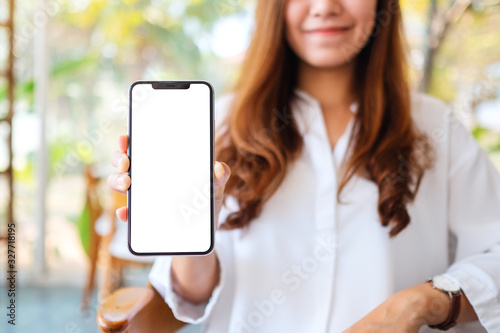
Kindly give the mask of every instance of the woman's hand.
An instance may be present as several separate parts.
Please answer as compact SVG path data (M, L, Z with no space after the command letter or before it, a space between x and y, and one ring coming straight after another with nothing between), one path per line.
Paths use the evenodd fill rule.
M174 256L172 259L171 274L173 287L174 291L184 299L197 304L207 301L212 293L220 278L220 269L218 261L214 250L206 256ZM127 153L128 145L128 135L121 135L119 138L119 150L112 155L112 164L116 167L118 172L113 174L108 177L108 184L114 190L125 195L130 185L130 178L127 174L130 163ZM230 176L231 172L230 167L226 164L222 162L215 162L214 167L215 214L216 227L222 205L225 185ZM118 218L123 221L127 221L127 207L122 207L117 209L116 213Z
M116 168L118 172L110 175L107 180L109 186L114 190L120 193L125 194L130 186L130 177L126 173L129 169L130 162L127 154L128 144L128 135L121 135L118 140L119 146L119 150L114 152L111 159L112 165ZM127 208L125 205L124 207L118 208L116 212L118 218L123 221L127 221Z
M130 185L130 178L128 174L125 173L128 172L130 162L127 154L128 144L128 135L121 135L119 138L119 150L115 151L111 160L112 164L116 167L118 172L111 174L108 178L108 185L114 190L125 195ZM214 162L214 179L215 201L215 220L218 221L218 217L222 206L223 197L225 185L230 176L231 172L230 168L225 162ZM117 209L116 213L118 218L123 221L127 221L127 207L125 206Z
M417 333L422 326L432 324L438 324L445 321L450 310L451 303L449 297L441 291L433 289L431 283L424 283L396 293L344 332L345 333L362 333L366 332L381 333Z

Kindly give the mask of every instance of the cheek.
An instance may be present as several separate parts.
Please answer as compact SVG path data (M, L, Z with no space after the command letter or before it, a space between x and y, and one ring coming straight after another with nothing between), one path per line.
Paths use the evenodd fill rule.
M376 1L352 1L350 4L350 11L355 14L356 26L354 30L352 43L356 45L357 48L362 48L367 42L370 36L376 27Z
M288 42L294 51L297 52L297 48L300 44L300 33L301 25L307 14L307 10L306 5L303 1L298 1L290 0L287 6L285 16L285 28L286 38Z
M351 14L358 22L363 22L367 23L369 21L374 19L376 13L377 5L377 0L352 0L347 2L346 3L346 8Z

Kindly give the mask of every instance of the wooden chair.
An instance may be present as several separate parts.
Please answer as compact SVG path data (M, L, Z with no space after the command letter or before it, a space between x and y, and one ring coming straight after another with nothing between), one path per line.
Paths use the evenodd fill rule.
M97 322L101 332L120 333L124 332L129 333L172 333L176 332L181 328L187 324L176 319L168 305L160 294L154 288L149 282L146 287L128 287L119 289L105 299L97 312Z
M111 224L110 232L105 236L101 246L102 255L104 266L104 276L101 288L100 286L98 299L101 301L109 295L119 288L124 286L123 274L125 267L151 268L154 258L150 257L141 257L132 255L128 249L127 244L127 237L125 231L127 227L126 223L117 220L115 213L117 208L127 205L126 196L113 191L112 194L111 207L107 213L107 217Z
M144 267L151 267L151 263L145 262L137 262L132 259L148 258L132 256L128 259L113 253L112 241L116 234L116 224L112 223L110 232L106 235L101 243L101 248L105 271L103 285L99 293L98 301L100 305L97 314L97 322L102 332L125 332L132 333L137 332L146 333L150 332L167 333L174 333L187 324L176 319L168 305L162 297L148 281L146 287L123 287L123 269L127 266L138 265ZM114 222L116 217L115 213L116 209L126 205L126 196L112 191L111 206L108 213L109 220ZM118 221L119 226L126 226L124 222Z
M89 311L91 303L92 293L96 284L96 275L99 266L102 278L99 285L98 296L98 302L99 302L117 289L124 285L123 276L124 267L131 266L144 267L148 268L152 266L153 258L142 258L131 255L127 250L129 256L120 255L120 251L116 251L116 243L121 246L126 248L126 235L123 240L123 235L118 235L120 239L114 239L116 231L115 214L115 210L120 207L126 205L126 196L113 191L111 194L111 205L104 205L98 194L98 186L100 181L100 177L94 175L92 167L89 165L84 168L84 174L86 186L86 193L85 198L89 213L90 222L89 267L86 282L82 292L81 310L85 312ZM103 233L97 231L96 225L103 216L106 221L107 231ZM120 227L126 226L124 222L117 222L124 224ZM103 206L107 207L105 210Z

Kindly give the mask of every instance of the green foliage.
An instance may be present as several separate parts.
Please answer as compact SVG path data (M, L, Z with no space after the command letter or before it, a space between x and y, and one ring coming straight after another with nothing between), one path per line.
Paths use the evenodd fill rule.
M80 171L80 164L90 164L94 162L95 156L95 152L93 148L90 151L84 150L78 145L79 141L75 137L65 136L61 136L49 143L49 153L50 177L66 175L73 172Z
M451 103L455 99L456 95L456 87L454 83L453 76L453 68L451 68L438 62L435 65L432 70L432 75L433 79L431 82L430 87L429 94L437 97L446 102Z
M475 139L479 141L480 140L486 135L489 133L489 130L483 127L478 126L474 128L473 128L471 132Z
M234 0L171 0L143 1L135 0L119 1L91 0L89 4L83 11L71 11L69 4L64 5L57 19L68 29L87 33L89 48L85 51L98 54L108 47L116 47L116 54L110 56L113 67L123 70L128 81L138 79L137 75L143 75L143 70L138 72L133 69L150 66L156 67L160 66L162 71L174 73L186 78L203 76L204 67L200 65L202 57L201 52L195 41L209 34L217 20L223 17L243 10L245 4L250 1ZM107 61L103 61L100 65L107 66Z
M500 152L500 139L499 139L497 144L493 146L489 149L489 152L492 153Z
M18 181L20 181L31 186L35 185L34 177L33 177L35 170L35 155L32 151L32 153L29 153L26 159L26 163L23 168L14 168L13 171L14 178Z
M77 59L64 60L57 64L52 70L50 75L52 80L56 80L60 78L69 77L70 75L74 75L77 71L85 69L87 65L88 66L94 63L96 59L89 56L84 56L84 57ZM29 111L33 113L33 108L31 107L33 104L35 84L33 78L27 81L18 83L16 86L14 98L17 100L23 100L28 102L30 106ZM0 100L7 99L7 87L3 87L0 91Z
M85 253L90 257L90 243L91 237L90 230L91 226L90 219L90 214L88 205L85 203L82 210L79 218L77 222L78 231L80 238L81 243Z
M471 130L471 132L475 138L488 153L492 154L500 151L500 133L496 133L488 128L477 126Z

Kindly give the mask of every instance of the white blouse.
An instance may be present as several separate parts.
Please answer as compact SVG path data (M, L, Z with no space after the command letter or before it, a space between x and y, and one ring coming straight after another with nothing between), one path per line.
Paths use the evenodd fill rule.
M436 163L424 176L415 200L408 208L411 219L411 224L393 239L388 236L388 228L381 226L377 211L378 188L373 182L354 176L341 194L342 204L337 203L336 193L340 164L345 156L354 116L332 151L319 102L304 91L296 89L297 97L292 102L292 109L305 142L305 149L301 157L292 163L282 184L263 208L260 216L252 221L248 230L217 231L215 249L220 263L221 277L208 302L197 305L187 302L173 292L170 277L171 256L157 256L149 276L150 282L164 298L178 319L190 323L202 323L203 332L342 332L396 292L419 284L436 274L449 274L458 281L479 317L479 321L459 324L448 332L500 332L500 175L472 136L464 127L448 105L432 97L416 92L412 93L413 120L431 138L436 150ZM234 95L226 95L218 99L216 113L217 131ZM226 207L222 207L219 223L223 222L229 213L237 210L236 199L228 195ZM351 111L356 112L358 104L352 104ZM419 332L434 331L425 326ZM402 163L402 176L406 169Z

